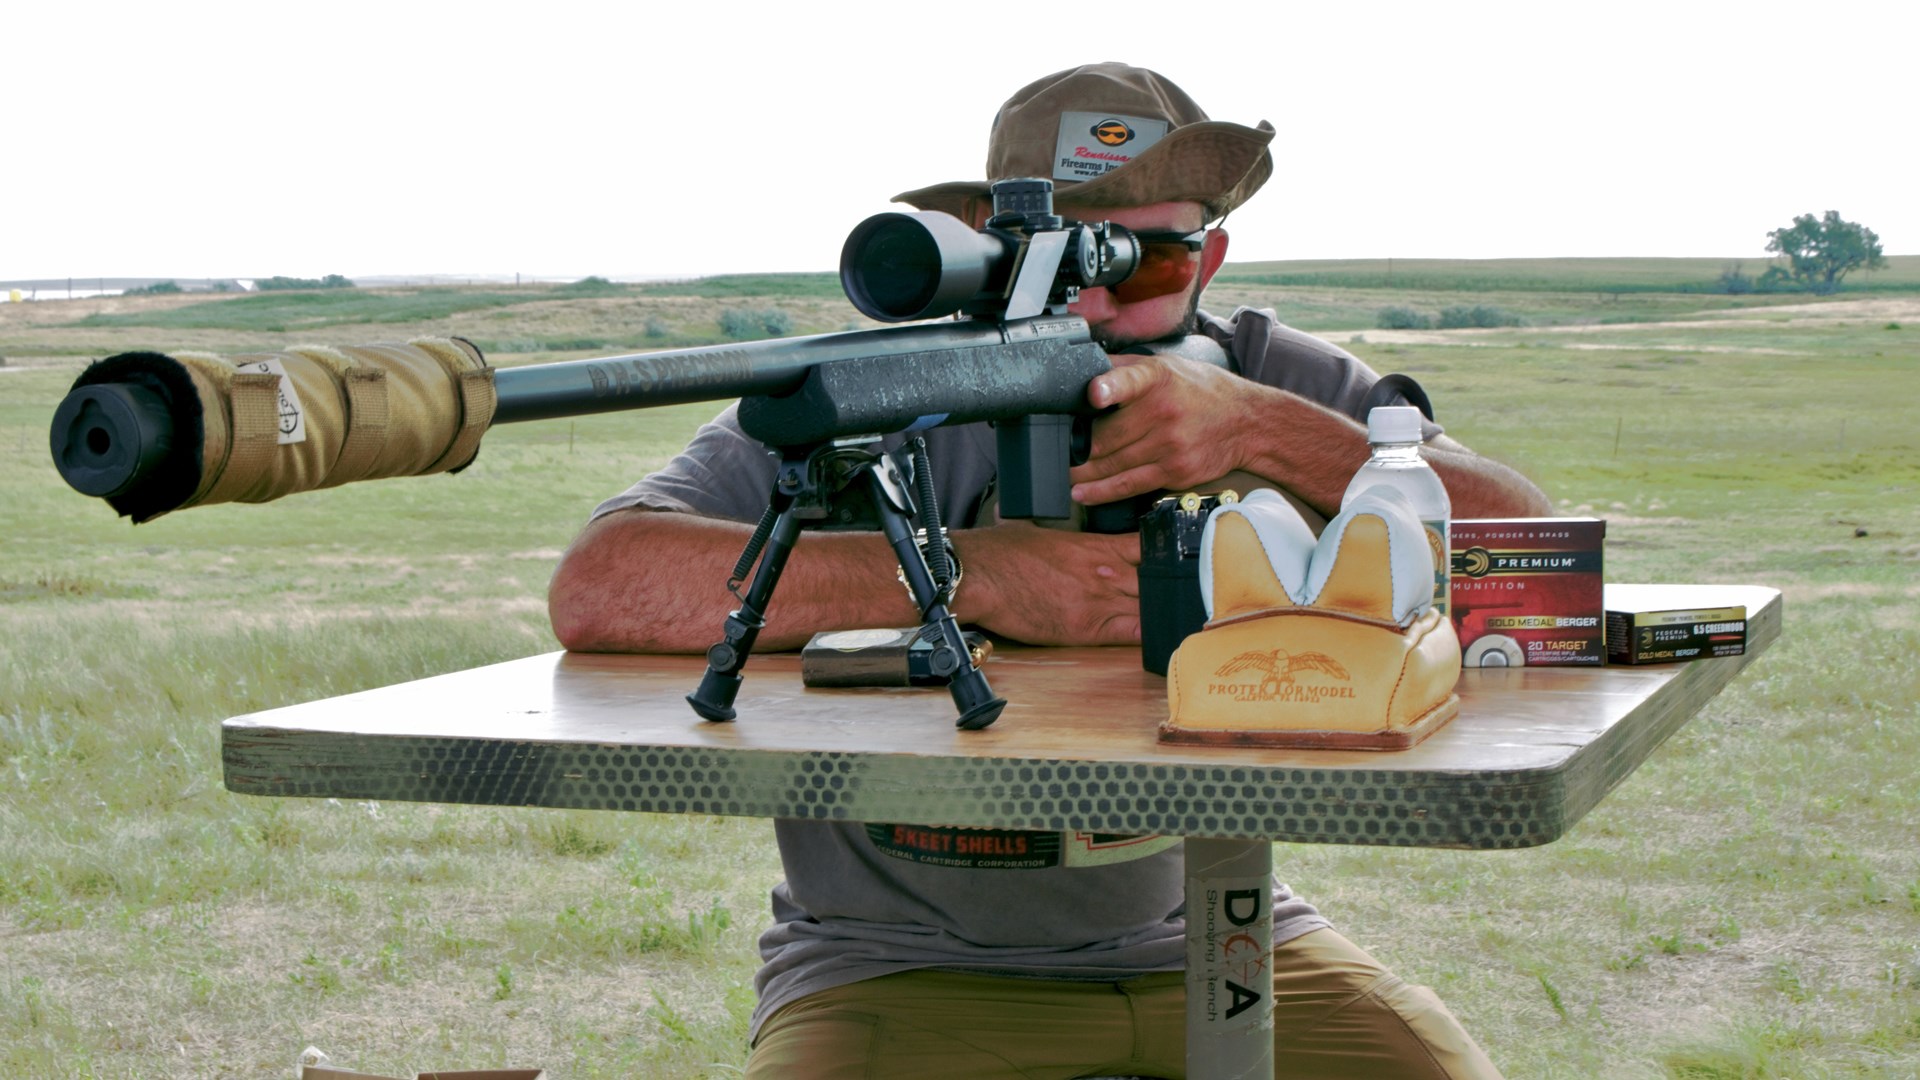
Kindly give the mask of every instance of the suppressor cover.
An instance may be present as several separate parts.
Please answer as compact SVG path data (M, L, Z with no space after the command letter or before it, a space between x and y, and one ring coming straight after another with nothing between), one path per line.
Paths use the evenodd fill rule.
M456 471L472 461L497 403L491 371L477 347L461 339L418 339L410 342L338 347L300 346L279 352L223 356L200 352L119 354L88 367L73 388L112 384L138 386L161 402L171 427L162 459L121 490L105 496L119 513L141 523L177 509L222 502L259 502L357 480ZM109 427L84 430L85 416L56 419L52 448L59 466L134 433Z

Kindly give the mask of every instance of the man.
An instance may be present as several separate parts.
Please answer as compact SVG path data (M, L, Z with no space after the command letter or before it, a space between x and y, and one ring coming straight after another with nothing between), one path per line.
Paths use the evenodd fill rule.
M915 845L927 828L787 820L775 823L787 879L773 891L774 926L763 935L750 1077L1183 1075L1184 1065L1182 854L1172 838L1129 844L1121 859L1080 866L1066 854L1018 868L956 865ZM1084 290L1075 306L1116 364L1088 387L1092 405L1113 410L1096 423L1091 459L1072 473L1074 499L1090 506L1163 489L1192 490L1231 474L1249 474L1329 517L1367 451L1361 408L1376 375L1348 353L1245 308L1224 321L1197 311L1198 297L1227 254L1225 230L1205 227L1238 206L1270 177L1272 129L1211 121L1185 93L1153 71L1104 63L1058 73L1023 88L1000 110L989 141L988 177L1051 176L1060 213L1170 238L1132 286ZM563 645L584 650L702 652L733 602L723 585L770 488L773 464L727 410L665 468L603 505L561 562L550 592L554 627ZM1137 538L1062 531L993 517L994 438L978 424L928 433L942 510L966 569L952 607L961 621L1031 645L1127 644L1138 640ZM1311 906L1276 884L1274 919L1276 1070L1288 1076L1485 1077L1499 1074L1430 992L1404 983L1333 931ZM816 631L916 625L920 613L886 568L894 556L877 533L806 533L794 552L759 640L761 648L796 648ZM1546 512L1544 496L1521 476L1432 430L1425 450L1448 486L1457 516L1529 516ZM898 198L979 223L989 202L986 181L937 185ZM1236 373L1176 356L1127 356L1119 350L1198 333L1230 353ZM1064 850L1066 845L1012 836L983 850Z

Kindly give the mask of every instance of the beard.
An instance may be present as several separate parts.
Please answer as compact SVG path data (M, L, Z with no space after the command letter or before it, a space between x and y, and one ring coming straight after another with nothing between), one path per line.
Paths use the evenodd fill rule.
M1130 336L1115 335L1103 326L1089 326L1090 339L1109 354L1125 353L1134 346L1146 344L1145 340ZM1175 339L1196 333L1198 322L1197 317L1200 289L1194 288L1190 296L1184 315L1175 327L1162 336L1151 340L1160 341Z

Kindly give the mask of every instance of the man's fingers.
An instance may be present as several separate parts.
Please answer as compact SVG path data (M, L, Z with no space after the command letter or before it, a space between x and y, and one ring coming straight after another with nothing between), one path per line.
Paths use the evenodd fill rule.
M1094 459L1069 471L1074 484L1070 496L1077 502L1090 505L1113 501L1168 487L1172 478L1171 463L1155 453L1165 449L1144 441Z
M1092 379L1088 391L1089 401L1096 409L1129 403L1148 393L1154 385L1165 378L1165 371L1160 365L1150 362L1154 357L1112 356L1114 369Z
M1106 644L1136 644L1141 638L1141 621L1138 614L1114 616L1103 625L1101 635Z
M1089 464L1101 463L1151 438L1161 431L1162 424L1155 421L1159 418L1145 414L1153 412L1153 406L1145 402L1132 406L1128 411L1113 413L1097 418L1092 425L1092 437L1089 447ZM1108 473L1119 470L1109 465L1104 471Z
M1137 574L1122 574L1111 566L1099 566L1096 571L1099 576L1108 580L1117 593L1128 598L1137 599L1139 592Z
M1162 465L1168 453L1178 451L1163 440L1145 438L1135 439L1122 445L1102 448L1096 436L1094 451L1086 462L1069 470L1069 478L1075 482L1092 482L1123 474L1137 469Z
M988 630L1024 642L1046 645L1132 644L1138 641L1139 545L1138 536L1067 532L1041 528L1028 522L1010 522L979 532L979 544L992 550L990 582L998 597L966 615Z
M1071 499L1083 505L1097 505L1114 502L1148 492L1160 490L1169 486L1166 482L1167 473L1157 465L1149 465L1127 471L1117 475L1074 485L1070 492Z
M1114 537L1119 549L1118 553L1121 561L1118 565L1129 575L1134 575L1141 560L1140 548L1137 535L1129 534Z

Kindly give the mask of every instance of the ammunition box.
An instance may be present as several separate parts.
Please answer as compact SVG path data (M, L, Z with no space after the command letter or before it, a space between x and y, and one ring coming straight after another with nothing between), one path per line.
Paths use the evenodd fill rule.
M1674 662L1745 654L1747 608L1741 605L1716 605L1712 586L1664 586L1608 585L1605 592L1607 657L1610 664L1633 665Z
M1208 620L1199 580L1199 555L1206 521L1214 509L1237 501L1237 492L1227 491L1202 496L1196 493L1161 498L1140 518L1141 558L1138 573L1143 669L1162 676L1167 675L1172 656L1187 636L1200 630Z
M941 671L933 659L940 638L934 628L923 626L893 629L870 629L816 633L801 650L802 684L808 687L921 687L949 685L952 673ZM971 630L962 634L975 666L984 663L993 650L991 640ZM964 658L949 657L950 663Z
M1569 665L1596 666L1604 664L1603 551L1605 521L1594 518L1525 518L1521 519L1461 519L1451 522L1451 610L1466 667Z

